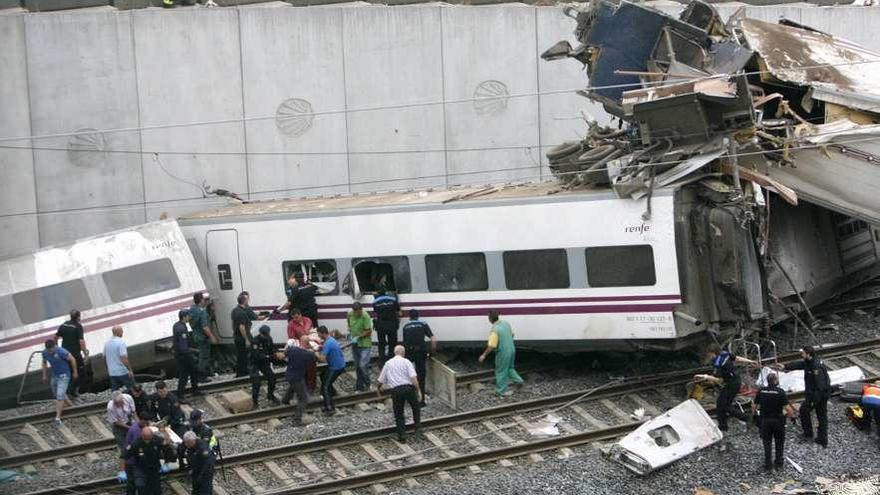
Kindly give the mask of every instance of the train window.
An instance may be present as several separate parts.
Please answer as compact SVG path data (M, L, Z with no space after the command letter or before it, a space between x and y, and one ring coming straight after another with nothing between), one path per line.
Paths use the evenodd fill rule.
M425 260L428 288L430 292L488 291L488 277L485 257L484 253L460 253L458 254L446 254L426 255Z
M177 288L181 285L172 263L168 258L161 259L104 272L102 276L111 300L116 303Z
M542 250L510 251L502 253L506 285L509 290L548 289L563 288L568 288L570 284L567 256L565 249L546 249Z
M656 284L656 277L653 253L651 245L634 245L632 246L615 246L587 248L585 253L588 281L589 287L612 287L648 286Z
M406 256L392 256L388 257L352 259L352 263L361 293L374 293L380 288L399 293L408 293L412 291L409 261Z
M92 304L84 284L81 280L73 280L61 283L13 294L12 298L22 324L30 324L68 314L73 309L86 310L92 308Z
M298 272L303 273L306 279L318 287L318 295L331 295L338 294L338 279L337 266L335 260L306 260L304 261L284 261L282 265L285 287L289 277Z

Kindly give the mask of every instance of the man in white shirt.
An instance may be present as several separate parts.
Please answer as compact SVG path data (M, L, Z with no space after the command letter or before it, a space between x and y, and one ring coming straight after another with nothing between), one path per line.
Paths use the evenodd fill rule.
M401 345L394 347L394 357L387 361L380 372L378 394L386 391L392 394L393 409L399 442L406 442L405 416L404 411L405 403L409 403L412 410L415 432L418 433L420 425L420 402L423 398L423 394L419 387L418 377L413 363L404 357L406 349Z
M120 467L120 476L125 472L126 440L129 427L135 422L139 420L137 415L134 401L131 396L116 389L112 394L111 400L107 404L106 420L110 425L119 451Z

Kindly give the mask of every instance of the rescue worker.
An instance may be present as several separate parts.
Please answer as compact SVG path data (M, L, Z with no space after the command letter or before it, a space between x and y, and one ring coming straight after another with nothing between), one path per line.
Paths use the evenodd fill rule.
M141 430L141 437L129 446L127 456L131 461L134 478L134 487L138 495L158 495L162 493L160 476L170 470L170 466L162 463L163 459L166 463L175 461L174 452L170 447L170 441L162 433L154 434L151 427L146 427Z
M192 483L192 495L213 495L213 483L214 469L216 461L216 455L213 449L193 431L187 431L183 436L184 456L184 460L190 471L190 476Z
M326 416L332 416L335 412L335 406L333 400L334 391L333 386L334 382L345 370L346 364L342 349L337 340L339 337L339 331L334 329L332 333L324 326L318 326L318 335L323 341L322 351L317 356L319 360L326 363L322 377L321 384L321 391L323 402L323 411Z
M181 435L185 430L185 415L181 408L179 401L175 393L169 391L164 381L157 381L154 386L155 390L153 395L150 398L152 416L157 421L165 421L177 435Z
M200 439L208 443L209 447L213 449L219 449L219 442L217 438L214 434L212 428L204 422L204 414L202 410L194 409L190 414L190 422L189 427Z
M186 324L189 322L189 312L186 310L181 310L178 314L179 320L173 326L172 340L173 352L176 363L178 376L177 395L179 400L185 399L185 391L188 383L191 383L191 395L196 396L203 395L199 388L197 373L197 366L191 339L191 335Z
M759 365L754 361L740 357L727 350L722 349L720 345L714 345L709 348L709 355L713 371L713 375L697 375L697 378L722 386L716 400L718 426L721 431L728 431L728 416L733 416L748 424L749 416L734 402L741 388L741 380L736 368L737 363L749 364L755 366Z
M139 383L136 383L132 386L130 395L134 401L135 411L138 417L150 421L156 421L157 419L153 413L150 395L143 390L143 385Z
M69 312L69 320L60 325L56 332L56 338L61 338L61 347L73 356L76 362L76 366L78 373L78 378L70 381L68 392L70 398L75 399L79 394L81 390L85 388L85 362L84 358L89 356L89 352L84 337L84 332L81 322L81 312L75 309Z
M479 358L478 362L483 363L488 355L495 351L495 366L496 394L505 397L512 395L512 391L506 390L510 381L517 385L523 384L523 380L514 368L515 360L515 349L514 334L510 325L505 321L499 319L499 314L497 310L490 310L487 317L492 325L486 348Z
M198 380L202 382L210 382L210 372L211 344L218 342L216 336L212 333L209 320L209 316L205 308L207 304L207 300L202 292L197 292L193 294L193 304L189 309L190 324L192 331L193 342L198 352L198 360L197 364Z
M370 374L372 343L372 320L368 312L365 310L360 302L354 302L352 305L352 310L347 313L347 320L348 330L354 343L351 348L353 360L356 366L356 391L369 391L371 384Z
M804 399L800 407L799 414L804 439L812 439L814 435L811 413L815 410L818 423L815 438L815 443L827 448L828 419L827 414L827 402L831 395L831 386L827 368L816 354L815 349L811 346L806 346L801 351L802 361L786 365L779 364L776 368L789 371L798 370L804 370L804 382L805 386Z
M285 352L287 363L287 367L285 376L288 383L288 387L281 402L286 405L289 405L294 394L297 396L297 402L296 411L294 415L294 424L299 425L303 423L303 415L309 399L309 394L307 390L305 379L307 369L317 361L315 353L301 347L299 341L291 338L288 342Z
M276 358L276 352L273 340L270 333L270 327L264 325L259 328L257 336L252 340L251 351L251 365L250 374L252 386L251 390L252 394L253 405L255 409L258 407L259 396L261 383L261 374L266 377L267 383L267 395L270 402L276 405L279 403L279 399L274 394L276 382L275 374L272 368L272 363Z
M425 382L426 374L426 365L428 354L426 343L426 339L430 339L432 353L436 351L437 340L428 324L419 319L420 314L416 308L409 311L409 321L403 326L403 342L406 352L406 357L412 361L415 367L418 377L419 387L422 392L422 399L420 403L421 408L426 406L425 400L426 394Z
M873 383L868 383L863 386L862 391L861 406L865 413L865 418L868 430L870 428L870 424L872 416L876 426L878 438L880 435L880 380Z
M398 298L394 293L388 294L382 287L376 291L373 303L373 308L375 319L375 327L378 339L378 352L380 364L384 365L387 360L392 358L394 350L397 344L397 337L399 326L399 319L401 312Z
M767 385L758 391L753 402L752 411L759 419L759 429L764 449L764 470L770 470L774 468L781 469L784 463L785 417L794 417L794 411L784 390L779 387L778 375L770 373L767 377ZM775 441L775 458L771 464L772 445Z
M377 394L381 395L383 391L392 393L393 411L398 440L402 442L406 442L405 423L405 404L409 404L412 411L415 432L418 433L420 426L420 412L419 399L424 400L422 392L419 387L417 375L413 363L404 357L405 350L403 346L398 345L394 349L395 356L384 365L379 376Z
M317 286L305 280L304 272L295 272L288 277L288 287L286 291L287 301L273 312L277 312L287 309L297 308L302 315L309 318L314 326L318 326L318 308L315 298L319 290ZM292 318L292 314L288 312L288 319Z
M248 354L252 337L251 332L252 322L256 320L262 321L266 319L265 315L258 316L249 306L249 293L246 291L242 291L237 298L238 305L232 310L231 315L234 342L236 351L236 377L248 376L249 372Z

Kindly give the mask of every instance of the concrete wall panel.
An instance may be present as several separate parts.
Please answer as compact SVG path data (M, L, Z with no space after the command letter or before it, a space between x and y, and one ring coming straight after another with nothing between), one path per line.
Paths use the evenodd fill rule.
M440 7L429 6L348 8L343 9L343 25L346 98L348 113L348 132L349 162L352 191L359 191L443 184L445 171L443 109L438 103L443 100L440 23ZM362 109L421 103L434 104L370 111Z
M27 66L25 44L24 16L0 16L0 65L3 75L0 89L0 136L30 136L30 114L27 81ZM36 212L36 205L32 151L28 149L0 149L0 216ZM0 236L0 253L15 251L16 237ZM1 146L18 147L30 147L30 140L0 142ZM31 217L31 222L36 226L35 219Z
M38 227L37 216L33 214L25 215L0 216L0 259L25 254L39 247L40 243L38 232Z
M589 83L580 62L570 59L547 62L539 58L537 64L540 90L542 94L540 101L540 120L542 149L540 155L541 162L546 168L547 162L545 154L551 147L566 141L579 140L586 132L586 123L584 115L603 124L609 124L609 118L601 106L575 93L576 90L587 87ZM538 7L537 12L537 51L539 55L559 41L568 40L572 46L577 46L577 41L574 36L575 20L565 16L560 7ZM544 175L548 174L549 170L545 168Z
M25 16L28 50L32 129L35 135L73 132L83 130L130 128L138 126L138 111L130 19L126 14L101 12L85 15L77 13L32 15ZM35 151L38 203L41 211L53 211L68 208L98 207L144 201L140 157L136 154L106 153L107 150L140 150L139 133L135 132L91 133L74 136L35 140L36 147L53 148Z
M135 205L112 208L100 208L76 211L62 211L51 213L44 213L39 216L39 226L41 234L41 246L48 246L61 244L74 239L90 236L146 222L143 205Z
M510 6L502 9L492 7L442 8L443 54L444 81L446 101L454 102L446 104L446 139L449 179L451 183L522 178L539 174L538 89L536 43L536 9L525 6Z
M142 125L146 127L176 123L194 123L243 118L238 15L237 9L190 9L178 11L133 11L138 72L138 82ZM187 199L201 196L199 189L203 184L243 193L247 191L243 122L229 123L147 130L141 131L144 151L168 151L182 153L174 155L159 153L159 159L149 155L144 157L144 177L147 202Z
M342 10L335 8L297 9L265 9L249 8L240 12L245 113L246 117L259 119L246 122L251 199L346 192L348 188L348 171L345 106L345 92L343 60ZM260 155L264 152L279 154Z

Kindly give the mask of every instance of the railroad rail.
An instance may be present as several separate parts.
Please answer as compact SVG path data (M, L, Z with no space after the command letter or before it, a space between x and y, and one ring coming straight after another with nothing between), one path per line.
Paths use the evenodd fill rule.
M106 409L106 401L82 406L73 415L65 414L65 421L75 417L88 417L94 432L100 439L83 442L64 425L60 427L69 444L50 446L47 442L36 439L39 449L30 452L18 453L0 458L0 468L8 468L89 454L114 448L115 442L112 435L104 424L103 413ZM295 407L288 405L278 405L236 414L224 414L211 417L209 422L213 428L219 429L285 417L293 414ZM45 413L9 418L4 422L0 422L0 445L6 445L6 449L14 449L11 443L2 439L3 432L19 426L26 435L32 436L40 434L27 418L34 418L35 422L48 424L55 415L50 412L47 419ZM385 400L389 397L380 396L373 391L355 393L334 398L334 402L337 407L343 407ZM492 380L495 372L489 369L457 375L456 382L458 386L465 386L473 383ZM217 383L211 390L216 392L241 388L244 381L237 379ZM543 369L543 365L530 364L521 369L525 373ZM313 399L308 403L307 410L311 411L321 407L322 401ZM215 404L214 409L220 409Z
M619 438L638 427L642 421L633 421L629 413L634 407L642 407L655 416L673 404L668 403L696 373L703 372L705 367L659 374L610 383L600 387L430 419L422 422L422 435L413 436L410 443L396 442L392 427L325 438L227 456L222 465L258 493L289 494L337 492L370 486L378 493L385 489L382 483L405 482L407 487L416 487L418 476L435 476L448 480L448 470L466 467L475 472L486 462L511 463L508 459L528 455L531 461L539 462L544 451L561 451L560 456L570 456L572 447ZM842 345L822 350L823 360L832 368L859 365L871 375L880 376L880 338L869 341ZM558 424L564 435L535 441L527 429L533 419L524 417L529 413L546 414L550 410L562 418ZM107 491L116 485L116 479L108 478L64 487L49 488L29 495L65 495L71 493L91 493ZM269 472L274 478L273 486L262 486L251 473L255 470ZM176 493L184 489L181 473L173 473L166 479ZM797 352L778 356L778 362L791 362L801 358ZM226 491L219 487L215 492L224 495Z

